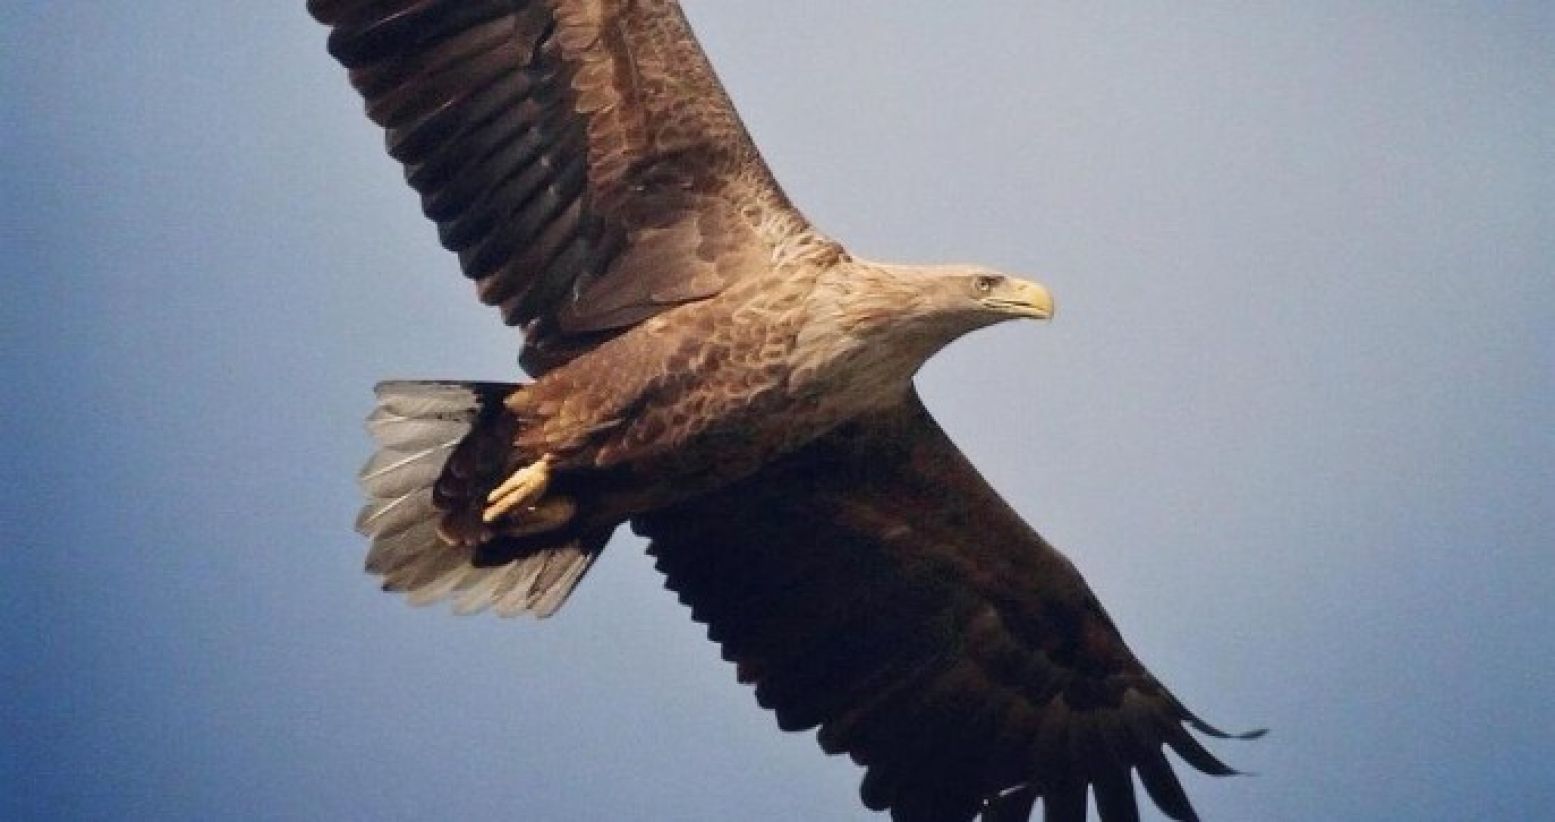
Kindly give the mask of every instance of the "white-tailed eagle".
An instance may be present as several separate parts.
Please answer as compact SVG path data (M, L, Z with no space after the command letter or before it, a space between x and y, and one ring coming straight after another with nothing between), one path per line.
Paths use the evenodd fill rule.
M1043 287L974 266L897 266L857 259L803 218L773 180L673 0L309 0L311 14L333 29L328 40L433 222L482 299L523 330L526 383L387 382L368 424L381 448L362 473L370 499L357 524L372 540L367 568L416 603L450 599L457 610L548 616L560 606L622 523L645 535L668 581L785 730L817 729L821 746L863 765L862 802L899 820L1026 820L1040 798L1047 820L1083 820L1090 789L1106 822L1138 818L1133 775L1169 817L1196 818L1164 749L1207 774L1231 773L1189 731L1221 736L1191 713L1138 662L1078 572L997 496L933 421L914 393L912 376L935 351L966 332L1011 318L1049 318L1053 302Z

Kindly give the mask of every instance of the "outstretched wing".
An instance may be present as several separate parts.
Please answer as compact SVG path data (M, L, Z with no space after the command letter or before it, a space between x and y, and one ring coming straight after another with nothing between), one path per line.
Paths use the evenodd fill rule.
M1163 811L1175 819L1194 819L1194 812L1164 754L1164 745L1201 772L1233 773L1189 735L1188 728L1219 736L1178 702L1136 659L1074 566L1026 525L983 480L913 396L893 411L847 426L738 485L635 522L675 590L757 694L787 731L819 727L819 742L828 753L847 752L867 770L861 791L865 805L903 820L1025 819L1041 796L1047 820L1084 820L1088 786L1105 821L1138 819L1132 772Z
M526 325L525 366L540 372L611 334L673 305L710 296L747 273L763 271L784 243L813 234L773 180L696 41L678 4L672 0L308 0L314 17L333 27L328 46L367 101L367 114L388 132L388 152L405 165L407 178L484 302L499 306L507 323Z

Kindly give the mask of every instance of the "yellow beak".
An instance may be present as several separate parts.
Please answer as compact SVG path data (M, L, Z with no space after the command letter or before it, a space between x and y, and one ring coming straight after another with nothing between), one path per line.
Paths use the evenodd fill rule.
M1015 315L1042 320L1050 319L1054 313L1054 301L1049 291L1042 285L1028 281L1011 279L1005 283L1005 292L995 299L987 300L989 304Z

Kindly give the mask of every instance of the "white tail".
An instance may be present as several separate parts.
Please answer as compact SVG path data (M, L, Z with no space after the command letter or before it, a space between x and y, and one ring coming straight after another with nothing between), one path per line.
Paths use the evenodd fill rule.
M414 381L390 381L376 386L377 404L366 425L380 448L360 472L359 481L369 499L356 520L356 530L372 539L365 569L382 577L384 590L405 593L410 604L421 606L450 598L458 614L476 613L488 608L502 616L529 614L544 618L559 609L603 547L574 537L555 546L525 551L510 561L494 565L477 565L476 558L483 546L454 544L440 534L439 526L446 512L434 502L434 489L450 457L476 427L497 421L505 413L501 401L517 387L509 384Z

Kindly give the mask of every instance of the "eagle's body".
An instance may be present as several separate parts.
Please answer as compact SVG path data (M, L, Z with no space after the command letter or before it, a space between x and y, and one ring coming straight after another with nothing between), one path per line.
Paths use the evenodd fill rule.
M925 273L831 257L788 262L706 300L680 305L654 317L545 374L510 397L507 406L529 422L518 443L527 456L558 455L557 468L587 471L630 464L641 472L683 471L720 473L718 485L738 477L864 413L894 407L909 391L912 377L932 352L989 318L947 318L945 322L910 325L899 321L904 310L923 295L912 279Z
M369 427L381 446L361 477L370 498L357 525L373 542L366 566L417 604L452 599L457 610L548 616L560 607L622 523L648 537L661 570L785 730L817 728L822 746L866 766L862 800L903 820L1025 819L1040 797L1049 820L1084 819L1089 789L1105 821L1137 819L1133 773L1168 816L1195 818L1163 751L1165 746L1205 773L1230 773L1187 730L1219 734L1192 715L1136 659L1077 571L995 494L935 424L912 390L913 373L947 342L994 321L1051 316L1052 302L1043 288L972 266L897 266L858 260L807 222L771 178L673 0L309 0L309 11L332 28L330 51L346 65L423 205L482 299L523 329L527 383L393 382L381 384Z
M523 445L534 453L561 453L560 468L606 468L628 463L657 465L665 460L694 466L709 464L707 439L722 441L734 432L747 432L744 456L722 451L722 458L759 464L788 447L773 441L787 430L805 440L847 417L846 411L803 402L806 396L834 399L823 383L837 380L834 366L800 374L795 369L806 357L800 338L821 320L816 287L833 266L804 261L779 266L708 299L675 306L545 374L514 396L509 407L537 423Z

